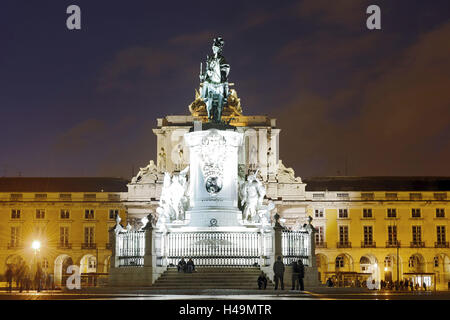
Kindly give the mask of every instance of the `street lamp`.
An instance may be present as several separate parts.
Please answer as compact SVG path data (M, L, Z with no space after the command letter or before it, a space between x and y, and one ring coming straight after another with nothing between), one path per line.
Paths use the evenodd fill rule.
M40 241L34 240L36 241L33 241L31 246L34 251L35 259L36 269L36 273L38 272L39 266L38 267L37 253L39 250L41 246L41 245ZM40 289L40 284L38 284L37 292L38 291L39 293Z
M32 242L32 247L35 251L35 255L38 249L39 250L41 246L41 245L40 241L35 240L35 241Z

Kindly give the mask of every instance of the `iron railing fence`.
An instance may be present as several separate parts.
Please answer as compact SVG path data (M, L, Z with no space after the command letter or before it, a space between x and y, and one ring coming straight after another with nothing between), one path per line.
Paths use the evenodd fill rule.
M155 244L156 266L177 265L181 258L187 259L192 258L196 266L241 266L245 267L258 266L268 266L272 264L273 246L273 234L260 232L232 232L207 231L203 232L180 232L162 233L156 232L153 239ZM145 231L129 230L118 233L116 238L117 244L117 255L120 267L127 266L143 266L145 250ZM284 263L288 264L301 259L306 267L310 265L309 256L310 250L310 235L305 231L290 231L284 230L282 234L282 254L284 258Z
M309 266L309 254L311 249L310 246L310 236L308 232L304 231L298 231L282 230L282 248L283 262L285 265L289 265L296 261L301 260L305 266Z
M118 250L117 254L119 261L119 266L144 266L145 240L145 231L125 231L123 232L119 232L117 235L116 241L118 241Z

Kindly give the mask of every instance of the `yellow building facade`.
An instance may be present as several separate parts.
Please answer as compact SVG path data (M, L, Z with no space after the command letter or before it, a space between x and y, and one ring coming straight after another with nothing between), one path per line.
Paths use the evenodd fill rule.
M318 230L316 237L316 252L321 281L325 282L330 277L341 285L354 285L357 279L364 281L369 277L376 281L392 281L408 279L440 289L448 289L450 278L450 251L447 233L449 226L448 218L450 207L447 196L449 178L425 177L365 177L358 178L336 177L334 178L316 178L302 180L307 184L306 189L307 215L314 218L313 224Z
M449 178L335 177L302 179L306 187L304 200L298 201L282 201L277 204L277 210L286 226L291 229L304 222L306 217L311 216L316 230L316 253L319 276L323 283L330 277L344 287L355 285L356 278L363 282L369 277L377 281L391 281L411 279L421 284L425 283L440 290L447 289L450 278L450 251L447 233L449 226L448 218L450 207L446 186L449 182ZM14 266L23 261L32 267L36 260L41 262L46 272L53 275L56 285L61 283L69 265L79 265L82 274L108 272L111 252L108 230L115 225L115 217L119 213L125 225L130 222L135 225L133 218L128 217L127 180L111 178L1 178L0 207L0 274L4 274L7 264ZM31 247L34 241L41 243L38 251ZM299 207L304 208L304 213L297 214ZM356 188L365 190L355 192Z
M67 274L67 267L71 265L78 265L82 274L95 273L108 273L111 251L108 230L116 224L115 218L118 213L126 222L126 211L122 203L121 198L127 189L125 180L112 178L0 178L0 274L3 275L7 266L17 267L22 261L32 269L39 260L45 272L54 276L54 281L58 286ZM38 243L38 249L33 249L33 243Z

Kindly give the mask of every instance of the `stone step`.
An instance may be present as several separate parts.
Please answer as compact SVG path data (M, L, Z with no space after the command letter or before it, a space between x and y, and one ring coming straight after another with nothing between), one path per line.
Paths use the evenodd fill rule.
M194 269L198 272L205 273L212 273L210 272L217 273L233 273L237 272L252 273L261 273L260 269L254 268L235 268L237 269L231 268L207 268L197 267ZM177 268L168 268L166 272L169 273L178 273L178 272Z
M237 267L200 267L196 268L196 272L188 273L178 272L177 268L172 267L167 270L155 283L152 287L160 289L257 289L257 279L261 271L259 268L251 267L247 268ZM274 287L269 279L267 287L271 289Z
M241 273L243 272L235 273L218 273L220 272L214 273L197 272L189 273L185 273L179 272L181 273L175 272L177 273L168 273L164 274L167 276L174 277L207 277L211 276L212 277L217 276L226 277L241 276L246 277L257 276L261 273L260 272L252 273Z
M179 283L195 284L200 283L228 283L232 284L247 283L245 284L252 283L256 283L257 279L238 279L234 280L224 279L220 279L208 281L200 280L183 280L163 279L159 279L157 283L171 284L174 283L174 284ZM201 282L198 281L203 281Z
M155 283L153 287L158 288L169 288L190 289L215 288L219 289L220 288L232 288L253 289L257 289L257 285L256 280L255 282L245 283L194 283L196 284L190 283ZM274 285L268 283L267 288L273 288Z

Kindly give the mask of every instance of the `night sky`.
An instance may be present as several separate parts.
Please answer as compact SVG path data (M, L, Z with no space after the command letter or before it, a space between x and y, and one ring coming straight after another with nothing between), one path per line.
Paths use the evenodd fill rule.
M199 64L211 50L212 37L221 35L225 40L224 55L231 66L229 81L234 82L246 115L268 115L276 118L281 129L280 155L285 165L292 167L300 177L331 175L433 175L450 176L450 0L406 0L366 1L362 0L244 1L126 1L2 0L0 6L0 176L109 176L130 178L133 164L136 171L156 157L156 139L152 131L156 124L156 118L171 114L189 114L188 107L198 86ZM82 30L70 32L66 27L66 7L76 3L82 11ZM371 3L381 6L382 30L369 31L366 27L366 9Z

